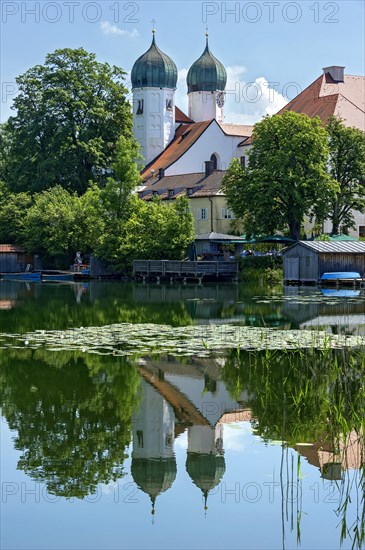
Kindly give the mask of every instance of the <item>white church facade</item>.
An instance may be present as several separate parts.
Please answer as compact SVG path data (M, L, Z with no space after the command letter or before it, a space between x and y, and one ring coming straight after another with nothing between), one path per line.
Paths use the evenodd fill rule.
M139 198L149 201L155 194L166 200L173 200L184 193L189 197L197 235L214 233L225 234L232 232L233 214L227 207L221 185L224 174L233 158L239 158L244 166L248 161L248 155L252 142L253 125L230 124L224 123L225 92L227 76L224 66L211 52L207 34L205 48L201 56L190 67L187 76L188 116L175 105L175 96L178 74L177 68L172 59L158 48L154 33L151 46L134 64L131 75L133 96L134 135L140 144L145 166L141 173L143 184L139 190ZM365 132L365 78L360 76L349 76L344 74L344 67L333 66L323 69L323 74L280 111L290 110L320 117L324 123L333 115L341 117L346 125L355 126ZM353 236L365 236L365 214L356 212L356 229ZM236 221L236 230L240 227Z

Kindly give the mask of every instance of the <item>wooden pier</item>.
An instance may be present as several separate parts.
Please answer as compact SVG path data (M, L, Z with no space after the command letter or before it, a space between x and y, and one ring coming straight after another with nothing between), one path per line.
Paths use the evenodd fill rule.
M150 279L155 279L158 283L163 279L170 280L171 283L178 279L185 283L189 279L197 279L200 283L205 278L217 280L219 279L228 280L237 280L238 276L238 262L230 261L188 261L166 260L135 260L133 263L133 276L141 278L144 281Z

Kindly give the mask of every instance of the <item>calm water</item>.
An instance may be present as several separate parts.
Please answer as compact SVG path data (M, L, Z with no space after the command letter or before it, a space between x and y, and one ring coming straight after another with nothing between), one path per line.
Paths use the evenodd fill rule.
M362 425L364 418L363 355L348 359L340 350L331 355L272 353L251 354L233 350L222 357L127 356L100 355L77 351L54 351L17 346L0 350L1 454L1 549L197 548L340 548L362 547L365 517ZM175 286L135 285L124 283L52 284L0 282L0 333L8 333L105 325L113 323L151 323L183 326L192 324L225 323L293 329L322 329L335 334L365 334L365 293L355 292L322 292L316 289L280 288L269 289L238 285Z

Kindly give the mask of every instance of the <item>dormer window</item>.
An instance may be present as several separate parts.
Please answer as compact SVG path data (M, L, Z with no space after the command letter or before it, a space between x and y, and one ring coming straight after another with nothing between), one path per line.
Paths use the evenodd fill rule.
M193 193L193 188L187 188L186 192L187 196L191 196Z
M174 190L172 189L171 188L168 192L169 197L173 197L174 195Z
M171 99L166 99L166 110L171 111L173 110L173 100Z
M156 190L152 192L153 197L154 196L158 196L158 190L157 192Z
M137 108L136 115L142 115L143 113L144 101L143 99L139 99L138 101L137 99Z

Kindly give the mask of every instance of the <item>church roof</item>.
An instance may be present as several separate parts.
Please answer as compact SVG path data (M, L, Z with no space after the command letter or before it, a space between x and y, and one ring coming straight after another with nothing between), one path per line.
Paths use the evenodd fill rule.
M319 116L326 125L330 116L336 116L343 119L345 126L353 126L365 131L365 77L359 76L344 75L343 82L334 80L329 72L325 72L303 91L280 110L278 114L281 114L287 110L306 114L311 117Z
M241 137L250 137L252 134L254 126L252 125L235 124L223 123L219 123L220 126L226 135L236 136Z
M131 471L133 479L140 489L154 498L171 487L176 477L176 462L174 457L165 459L141 458L132 458Z
M133 66L131 74L132 89L146 87L166 88L175 89L177 83L178 73L176 65L171 58L157 47L154 33L150 48L142 55L137 59Z
M145 181L151 178L151 173L152 169L156 174L160 168L166 169L177 161L183 154L187 152L190 148L200 137L210 125L214 119L206 121L187 125L182 125L178 127L175 133L175 137L162 153L159 155L144 168L141 174L143 180Z
M176 106L175 107L175 122L178 123L192 123L195 122L191 119L182 111Z
M225 472L225 460L223 456L218 455L187 452L186 469L194 484L202 490L203 494L207 495L209 491L219 484Z
M198 91L208 91L212 92L217 91L224 91L226 85L227 79L226 71L223 64L210 52L207 35L206 40L206 46L202 55L193 64L190 68L187 75L187 79L188 93Z

